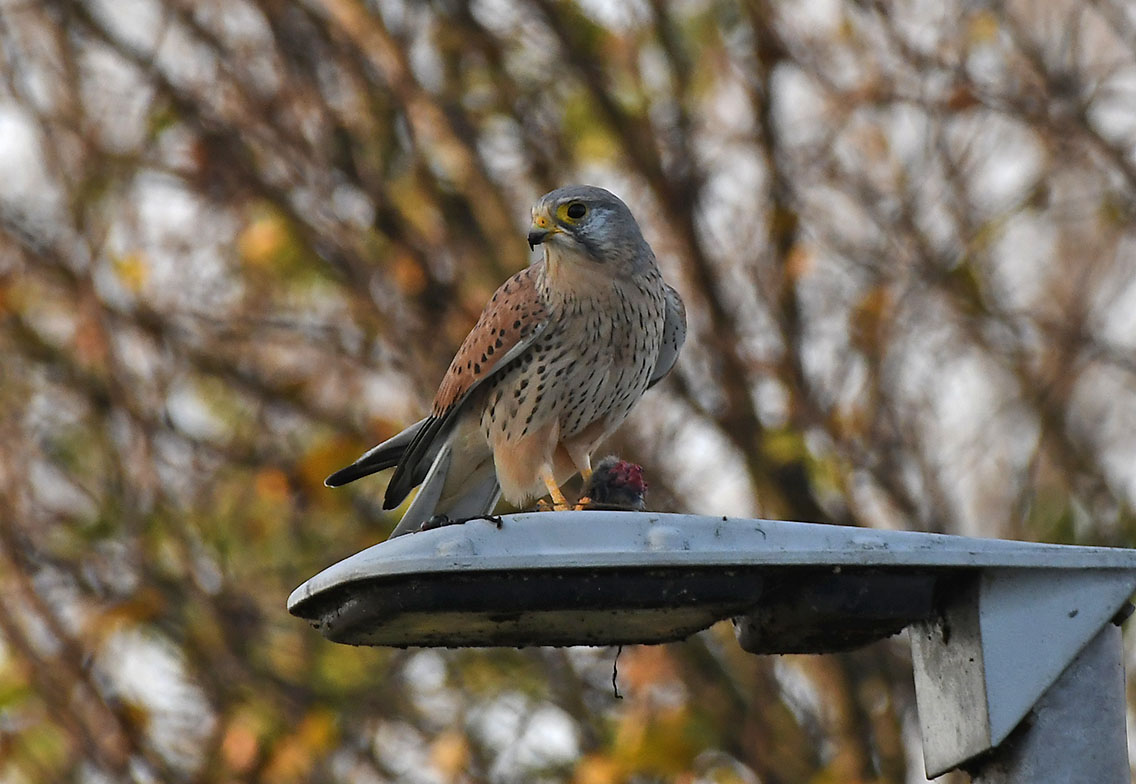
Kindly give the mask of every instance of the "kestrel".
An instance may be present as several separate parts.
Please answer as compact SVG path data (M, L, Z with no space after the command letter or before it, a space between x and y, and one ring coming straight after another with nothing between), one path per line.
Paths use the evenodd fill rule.
M510 278L497 290L455 356L436 393L431 414L328 477L325 483L332 488L392 466L396 468L385 493L384 509L396 508L416 485L422 486L391 537L411 532L433 517L471 518L490 514L501 495L517 507L547 493L559 510L569 508L559 487L579 471L587 481L592 473L591 454L620 425L641 395L671 370L686 336L685 308L679 294L662 280L654 255L626 204L605 189L589 186L569 186L547 193L533 206L528 245L543 247L543 258Z

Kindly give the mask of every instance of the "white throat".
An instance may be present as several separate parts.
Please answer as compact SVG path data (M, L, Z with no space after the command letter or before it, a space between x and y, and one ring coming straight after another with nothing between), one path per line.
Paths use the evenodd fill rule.
M556 291L579 297L610 287L614 277L606 264L594 261L580 253L568 248L550 243L546 245L544 277L551 288Z

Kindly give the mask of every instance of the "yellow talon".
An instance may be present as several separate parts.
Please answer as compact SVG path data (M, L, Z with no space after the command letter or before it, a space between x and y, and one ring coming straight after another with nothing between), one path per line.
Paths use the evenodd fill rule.
M545 474L542 478L553 502L553 510L558 511L569 511L571 508L555 480L550 474Z

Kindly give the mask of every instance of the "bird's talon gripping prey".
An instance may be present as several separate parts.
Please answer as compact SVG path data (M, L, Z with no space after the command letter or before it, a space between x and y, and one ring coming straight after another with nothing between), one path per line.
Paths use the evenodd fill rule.
M577 472L592 480L591 454L620 424L643 393L670 371L686 336L685 310L679 294L663 281L652 252L626 205L605 189L571 185L546 194L533 207L528 243L543 248L543 258L511 277L498 289L454 358L437 391L430 415L365 454L354 463L328 477L326 484L334 487L389 467L396 469L387 487L383 508L397 507L416 485L420 489L391 536L412 532L438 514L457 520L490 515L501 495L518 508L548 491L557 509L570 508L559 487Z
M592 509L595 503L590 496L585 495L579 498L577 502L573 507L573 511L582 511Z

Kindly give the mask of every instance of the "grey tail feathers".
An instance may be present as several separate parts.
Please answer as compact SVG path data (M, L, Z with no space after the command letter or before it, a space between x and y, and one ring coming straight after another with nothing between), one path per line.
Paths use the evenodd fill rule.
M391 538L418 531L424 523L437 515L442 514L455 521L488 515L492 512L502 494L495 473L491 471L455 501L450 502L444 509L439 507L442 492L452 458L452 448L447 442L438 452L416 496L391 534Z
M429 418L424 418L366 452L352 464L333 473L325 479L324 484L329 487L338 487L360 478L397 465L402 459L408 446L412 442Z
M422 524L439 514L458 520L487 515L491 513L500 497L500 490L495 473L491 471L460 497L443 509L438 507L452 456L450 445L443 444L428 467L419 492L392 533L392 537L417 531ZM324 480L327 487L338 487L360 478L397 465L403 460L410 445L431 418L423 419L368 451L352 464L335 472Z

